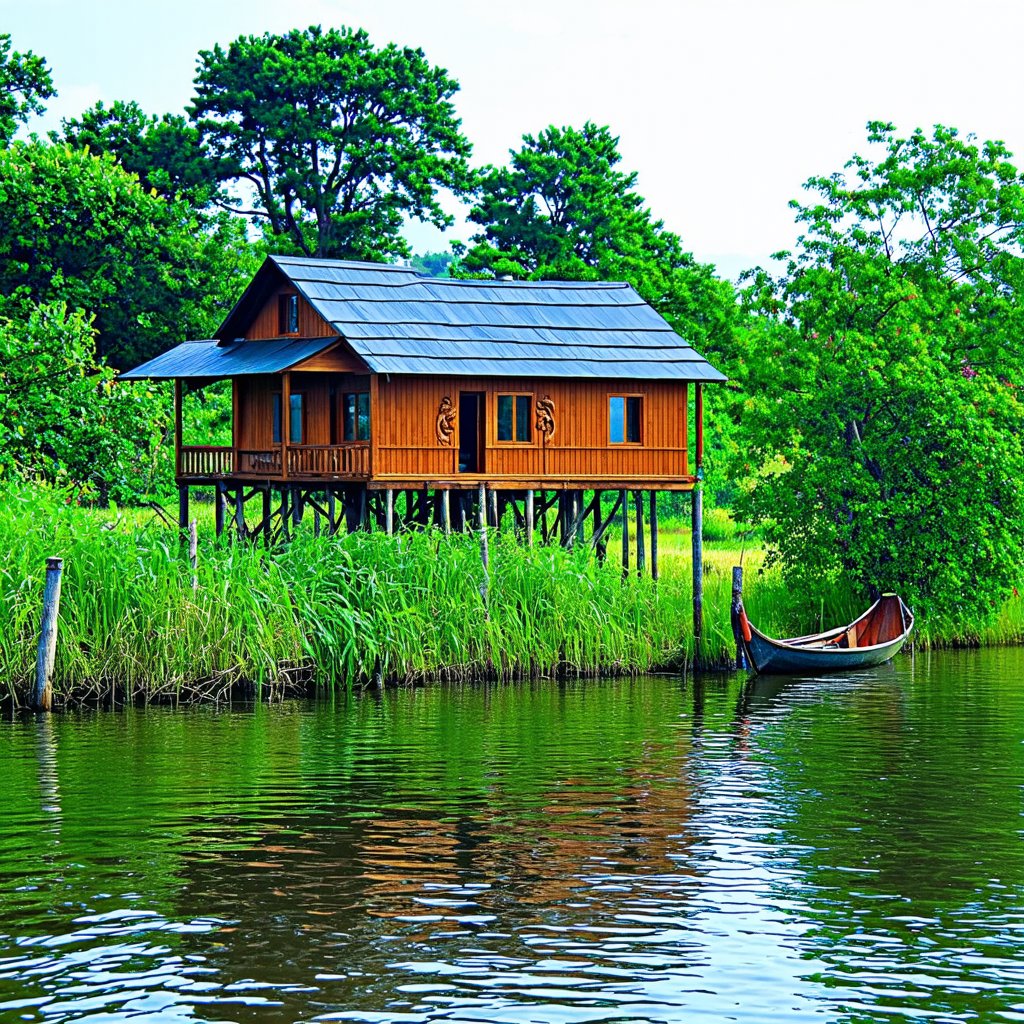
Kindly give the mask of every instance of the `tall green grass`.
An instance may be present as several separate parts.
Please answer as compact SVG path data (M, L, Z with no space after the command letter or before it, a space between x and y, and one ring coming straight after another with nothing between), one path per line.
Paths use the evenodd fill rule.
M587 549L524 548L509 530L492 535L488 601L481 597L483 574L477 536L444 536L434 530L399 534L366 533L314 538L307 522L290 544L274 551L212 538L212 523L203 522L195 582L177 531L147 511L100 513L64 503L43 488L9 488L0 499L0 684L15 701L23 699L34 673L46 556L59 554L65 561L55 681L57 701L219 698L243 683L266 696L313 685L325 689L430 679L506 678L682 669L693 657L690 532L673 523L661 532L659 583L635 575L635 543L630 577L622 579L618 537L608 537L608 561L602 566ZM751 619L772 635L789 635L848 621L863 610L863 601L837 584L811 596L790 591L777 571L764 571L762 550L735 542L705 548L705 632L701 656L710 664L728 665L734 648L729 621L732 566L744 559L745 600ZM947 624L919 624L918 644L1013 642L1024 638L1024 603L1016 597L991 627L971 633Z
M58 699L219 696L243 682L267 693L309 683L327 688L432 678L510 677L631 672L682 667L693 655L689 571L666 571L659 583L632 575L625 582L613 558L601 566L588 550L566 551L556 547L524 548L509 531L492 535L489 596L485 605L480 590L483 574L477 538L418 531L393 537L374 532L319 539L303 528L289 545L275 551L202 537L195 582L176 532L155 518L135 513L117 518L58 503L45 492L22 487L8 492L0 506L0 673L12 697L23 696L34 671L45 557L59 554L65 561L55 684ZM710 571L706 596L709 656L724 659L731 641L728 628L729 574Z

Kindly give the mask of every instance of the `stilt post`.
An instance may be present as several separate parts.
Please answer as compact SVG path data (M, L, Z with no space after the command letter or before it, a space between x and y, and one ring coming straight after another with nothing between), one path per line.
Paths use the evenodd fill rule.
M528 547L532 549L534 542L534 491L531 489L526 492L524 514L525 522L526 542Z
M189 488L187 484L181 484L178 486L179 498L179 504L178 521L180 530L185 532L188 528L189 520Z
M646 559L643 514L643 491L634 491L634 500L636 515L637 559L637 577L643 577L646 567Z
M215 533L218 538L223 534L225 519L226 493L226 485L222 482L218 482L216 486L215 507Z
M388 488L385 493L385 530L387 535L393 535L394 531L394 489Z
M658 526L657 503L657 492L652 490L649 499L649 520L651 544L650 543L651 576L654 581L659 580L658 553Z
M192 589L194 593L198 590L198 577L197 573L198 555L197 532L197 520L191 520L188 527L189 545L189 561L192 572Z
M264 546L269 549L271 542L271 492L268 484L262 491L262 529Z
M243 488L240 484L235 491L235 510L234 517L237 536L240 541L246 539L246 526L244 514L244 497Z
M700 648L703 631L703 547L702 524L702 485L698 482L691 493L692 497L692 564L694 641L695 663L700 663Z
M480 590L481 596L485 609L489 609L489 558L487 520L487 490L484 483L480 483L478 494L478 522L480 538L480 549L483 568L483 575Z
M441 490L441 518L442 528L445 535L449 535L451 532L450 491L446 488Z
M31 698L31 709L37 712L50 712L52 705L52 680L56 648L63 559L56 557L47 558L40 635L37 656L37 666L35 683Z
M629 515L628 492L624 490L620 491L621 509L622 535L622 567L624 580L628 575L629 571Z

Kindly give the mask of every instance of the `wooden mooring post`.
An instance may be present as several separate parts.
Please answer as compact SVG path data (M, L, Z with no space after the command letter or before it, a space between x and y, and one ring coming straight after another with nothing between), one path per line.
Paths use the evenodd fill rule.
M691 513L692 541L692 584L694 647L694 658L697 665L701 665L701 645L703 630L703 547L702 524L702 489L699 482L691 493L692 498Z
M52 680L56 648L63 562L62 558L52 557L47 559L39 644L38 645L36 678L30 704L34 712L50 712L52 705Z
M731 625L735 643L735 669L740 670L747 668L745 654L742 639L742 631L740 613L742 606L743 574L742 566L733 567L732 577Z

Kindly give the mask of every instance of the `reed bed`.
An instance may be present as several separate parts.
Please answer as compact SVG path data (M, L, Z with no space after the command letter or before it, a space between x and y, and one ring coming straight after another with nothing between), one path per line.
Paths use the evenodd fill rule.
M13 699L23 696L33 676L45 558L58 553L65 561L55 684L56 700L216 698L243 684L265 695L311 685L327 689L439 678L495 678L611 674L682 668L693 655L689 562L670 554L661 581L623 575L611 558L602 566L588 550L566 551L556 547L524 548L508 530L492 535L490 585L486 605L481 595L483 573L476 536L444 536L433 530L398 534L365 533L328 538L301 531L290 544L274 551L202 535L195 579L176 531L148 513L102 514L57 502L43 491L24 488L6 494L0 510L0 672ZM707 655L725 661L731 642L728 621L730 575L709 565L706 588Z
M501 679L681 670L693 660L690 531L678 523L665 523L660 536L660 581L635 573L622 579L617 536L609 536L607 563L600 565L589 549L525 548L510 529L491 534L491 570L486 604L481 594L483 574L477 537L417 531L390 537L377 532L327 538L301 530L290 544L274 550L212 538L212 523L201 524L198 567L194 576L176 530L147 510L107 513L66 504L46 489L22 487L7 491L0 502L0 677L10 699L21 702L33 677L46 556L59 554L65 561L55 682L56 702L219 699L243 687L266 697L313 687L324 690L438 679ZM706 663L727 667L734 649L729 620L732 566L744 564L745 600L751 618L770 634L790 635L850 620L863 609L863 599L835 585L811 597L791 592L777 571L764 570L761 547L733 539L705 548L705 640L701 654ZM1019 642L1024 636L1024 602L1016 596L988 628L971 631L955 624L918 624L917 646Z

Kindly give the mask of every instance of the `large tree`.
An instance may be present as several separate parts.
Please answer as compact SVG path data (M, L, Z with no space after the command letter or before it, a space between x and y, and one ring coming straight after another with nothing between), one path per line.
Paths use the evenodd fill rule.
M1024 452L1021 397L1024 260L1024 181L1001 142L980 143L942 126L901 136L891 124L873 121L868 127L872 156L855 156L842 172L809 180L810 202L795 205L804 232L784 274L775 277L762 271L752 274L745 299L761 325L746 335L750 350L732 368L747 386L742 430L755 483L744 505L747 514L765 527L769 541L795 584L812 589L823 577L843 575L867 593L897 588L923 611L960 619L984 617L1019 583L1024 550Z
M6 33L0 33L0 146L9 143L20 125L26 123L29 117L44 110L43 101L56 95L51 76L44 59L29 51L22 53L12 50L12 37Z
M437 188L465 189L470 145L461 132L451 99L459 87L444 69L430 65L422 51L390 44L377 49L363 30L310 28L285 34L241 37L226 47L201 52L191 113L212 153L232 179L242 184L256 198L253 208L245 211L263 221L274 244L312 255L379 260L410 254L400 231L407 216L445 227L453 221L438 202Z
M637 173L620 170L619 141L607 127L587 122L581 129L551 126L535 136L525 135L521 149L511 152L509 166L484 168L480 174L470 219L482 227L461 262L462 270L543 279L620 280L632 283L640 294L696 343L713 345L729 328L734 300L731 287L716 277L712 266L698 263L683 247L679 237L655 219L636 189Z
M221 197L218 163L208 157L202 145L199 130L182 115L165 114L161 117L146 113L136 101L114 101L109 107L100 101L77 117L62 120L63 139L53 138L77 148L87 148L93 154L112 153L127 171L137 175L144 188L154 190L167 197L182 196L201 209Z
M96 156L62 145L16 143L0 152L0 206L11 214L0 219L0 294L23 296L41 304L59 300L94 315L99 355L120 369L132 365L188 337L209 337L255 270L255 256L245 239L243 221L226 216L212 223L200 217L189 203L152 194L109 155Z

